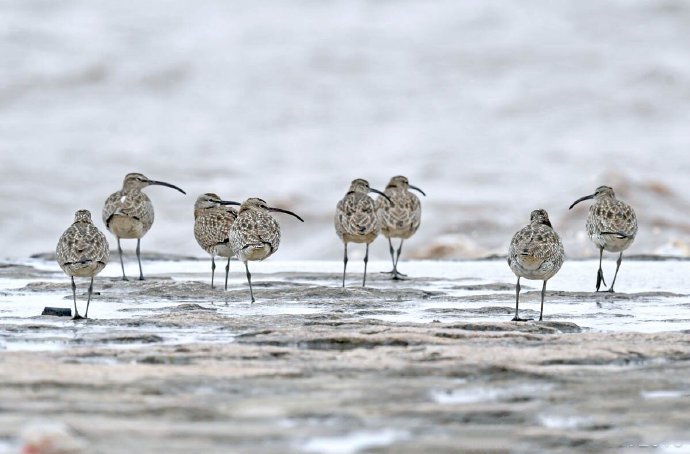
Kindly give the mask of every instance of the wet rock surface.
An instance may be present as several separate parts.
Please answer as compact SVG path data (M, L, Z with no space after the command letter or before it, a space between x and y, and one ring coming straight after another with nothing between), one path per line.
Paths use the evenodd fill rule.
M255 275L257 304L248 304L246 287L236 278L228 291L210 288L207 276L152 276L150 280L123 282L107 277L98 279L88 321L31 315L33 309L14 306L12 300L31 306L33 299L71 303L70 283L58 274L37 272L33 281L8 289L0 307L0 379L0 446L16 446L18 433L32 419L56 420L67 425L89 452L227 452L229 446L235 452L454 452L478 449L500 452L635 450L645 444L690 445L687 429L690 416L690 341L687 324L667 322L670 329L652 332L601 329L586 322L597 317L614 320L641 319L639 313L626 313L630 306L659 307L649 318L651 325L687 301L685 288L600 295L565 289L549 290L544 322L510 323L514 308L513 284L492 278L470 283L432 275L392 284L384 275L372 275L371 288L337 287L337 273L283 272ZM521 316L538 316L539 290L527 290L521 304ZM16 279L23 279L24 268L18 266Z

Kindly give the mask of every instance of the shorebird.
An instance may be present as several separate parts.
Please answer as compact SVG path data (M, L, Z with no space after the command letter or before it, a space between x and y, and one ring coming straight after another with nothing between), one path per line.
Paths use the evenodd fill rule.
M76 301L76 285L73 277L90 277L86 310L84 318L88 318L88 310L93 289L94 276L104 269L109 257L109 247L106 237L92 222L91 213L87 210L78 210L75 214L74 222L62 235L57 243L56 254L57 262L62 269L71 279L75 313L72 319L82 319L78 312Z
M293 212L279 208L269 207L263 199L257 198L249 198L242 203L234 202L225 202L231 205L240 205L237 217L231 227L229 238L232 250L239 260L245 263L247 280L249 285L251 302L255 302L251 281L251 274L248 267L248 261L259 261L267 258L277 251L280 243L280 228L278 223L268 212L279 212L289 214L304 222L302 218Z
M509 249L508 263L513 273L517 276L516 293L516 304L515 315L512 321L526 321L531 319L523 319L518 316L518 311L520 288L520 278L544 281L541 293L541 307L539 321L543 319L543 309L546 286L547 281L557 273L563 264L565 252L559 236L553 229L546 211L542 209L532 211L530 218L530 224L519 231L512 238Z
M215 256L227 257L225 280L225 291L227 286L230 262L230 258L234 255L229 242L229 235L230 229L238 214L234 208L227 206L235 203L221 200L219 196L213 193L206 193L198 197L194 206L194 215L195 219L194 230L194 235L197 242L212 257L212 276L211 287L214 288Z
M600 254L599 266L596 283L596 292L600 291L601 283L606 286L602 269L602 261L603 251L620 252L614 277L608 292L614 292L614 286L622 259L623 252L631 245L635 238L638 228L635 212L628 204L616 199L613 189L607 186L599 186L594 193L580 198L571 205L570 209L580 202L591 199L595 199L595 203L590 206L586 224L586 230L592 242L599 248Z
M367 194L371 192L378 193L393 203L385 193L370 187L368 182L362 178L353 180L347 193L337 204L334 222L336 233L344 243L344 250L343 287L345 287L346 268L348 260L347 247L349 242L366 243L366 251L364 259L364 266L363 287L365 286L369 246L377 236L380 230L380 221L377 215L375 202Z
M415 190L426 196L424 192L419 188L410 184L407 178L403 176L393 176L384 191L388 198L378 197L376 201L376 205L381 227L381 233L389 240L389 250L393 264L393 268L391 272L393 280L397 280L406 275L398 272L397 265L401 252L404 240L410 238L419 228L421 220L421 206L419 198L408 190ZM391 238L401 238L396 255Z
M125 273L120 239L137 239L136 251L140 274L139 279L144 280L140 256L140 241L152 226L154 219L154 211L153 206L148 196L142 192L143 188L152 185L160 185L175 189L182 193L186 194L183 190L176 186L165 182L152 180L139 173L130 173L125 176L122 189L110 195L105 202L102 214L103 221L109 231L116 236L122 271L123 280L128 280Z

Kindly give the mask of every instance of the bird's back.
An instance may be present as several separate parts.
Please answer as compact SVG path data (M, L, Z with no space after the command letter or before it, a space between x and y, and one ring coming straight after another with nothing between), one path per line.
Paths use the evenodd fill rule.
M93 276L99 273L105 266L109 257L109 246L105 235L96 227L92 224L79 223L75 223L66 230L59 239L56 251L56 255L58 263L65 273L71 276Z
M227 257L231 252L231 248L229 242L230 229L237 216L236 210L228 207L218 207L199 210L195 213L194 236L199 245L209 254Z
M375 239L379 232L380 228L380 222L377 215L375 202L366 194L353 192L348 194L338 202L334 221L336 232L343 241L362 243L369 243Z
M564 250L559 236L551 227L541 224L530 224L519 231L514 235L510 243L508 260L511 270L518 276L533 279L547 280L557 273L562 265L564 258Z
M412 236L418 230L421 220L421 204L419 198L407 190L396 188L389 188L384 191L393 203L389 202L385 197L379 196L376 201L377 212L380 219L381 228L381 232L387 237L401 238L406 239Z
M270 256L278 249L280 242L280 228L278 223L270 214L256 210L248 210L240 213L234 221L230 231L230 244L233 251L241 261L252 260L262 260Z
M621 251L627 248L633 241L636 235L638 228L636 216L634 210L626 203L616 199L610 198L598 201L590 207L586 223L587 232L592 241L599 246L613 252Z

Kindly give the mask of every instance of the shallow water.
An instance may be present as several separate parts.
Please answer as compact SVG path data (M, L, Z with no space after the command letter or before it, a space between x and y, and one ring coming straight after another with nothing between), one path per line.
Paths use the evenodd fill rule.
M0 278L0 319L3 324L15 326L16 331L0 340L0 348L8 350L58 349L80 346L86 332L96 340L105 334L120 333L123 339L102 342L104 346L140 345L135 335L143 330L160 337L160 341L173 345L195 342L232 342L236 334L208 324L181 326L156 326L157 319L176 315L178 308L206 309L219 318L304 316L346 311L354 318L396 323L498 322L510 320L514 312L514 277L503 261L405 262L400 267L411 277L395 283L379 272L388 268L387 262L369 262L369 289L360 289L361 268L351 264L346 290L339 287L341 264L336 262L270 262L252 264L257 303L249 304L244 273L236 270L241 266L233 262L228 292L210 289L209 265L207 261L152 261L146 264L149 281L122 283L116 267L110 266L95 281L95 295L89 310L92 318L85 323L61 318L39 316L44 306L71 307L71 298L68 281L53 262L32 259L21 263L44 275L33 279L16 276ZM630 261L622 266L615 294L591 292L597 265L597 261L571 261L548 283L544 320L572 323L585 330L620 332L657 332L690 330L690 283L684 278L690 270L689 261ZM538 317L541 281L523 281L520 310L521 316ZM80 312L84 311L86 281L77 283ZM127 326L130 320L144 320L143 325ZM363 298L364 304L352 304L352 298ZM612 273L611 263L606 263L605 274Z

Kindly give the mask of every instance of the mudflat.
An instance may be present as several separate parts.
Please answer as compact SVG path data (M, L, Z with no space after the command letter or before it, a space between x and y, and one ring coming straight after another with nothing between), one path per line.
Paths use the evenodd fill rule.
M688 289L681 279L674 288L657 289L642 277L664 275L672 268L680 275L688 271L690 262L631 261L625 280L631 293L598 294L576 289L580 280L593 284L592 262L578 262L565 269L572 279L554 282L547 294L544 322L510 323L514 308L513 284L504 262L424 262L401 269L412 277L395 283L384 274L372 271L370 288L359 288L356 267L345 289L339 286L338 264L275 264L253 275L257 303L251 305L240 273L235 271L229 292L210 288L205 262L161 260L150 280L123 282L108 276L98 279L88 321L39 316L43 306L71 306L70 283L45 261L0 266L0 279L5 288L0 298L0 452L11 452L21 445L20 432L35 420L64 423L83 452L476 452L534 452L546 450L609 450L638 452L640 446L658 445L664 453L690 449L690 326ZM521 316L538 316L539 283L525 282L520 308Z

